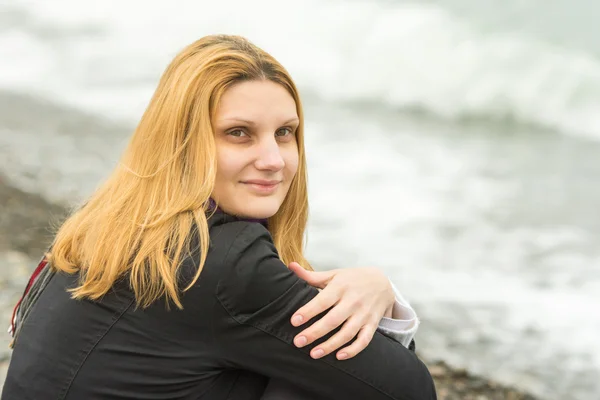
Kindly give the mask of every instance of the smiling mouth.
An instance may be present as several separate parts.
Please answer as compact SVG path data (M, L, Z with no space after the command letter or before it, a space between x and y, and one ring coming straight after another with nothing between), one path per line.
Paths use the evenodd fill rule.
M260 194L269 194L275 191L281 182L267 183L261 183L250 181L248 182L241 182L247 187L253 191Z

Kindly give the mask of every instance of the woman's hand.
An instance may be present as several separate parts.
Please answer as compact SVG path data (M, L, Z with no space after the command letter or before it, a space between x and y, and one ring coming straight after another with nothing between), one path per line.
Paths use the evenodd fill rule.
M366 348L370 342L383 316L391 317L391 313L395 302L395 295L388 278L378 268L358 268L338 269L320 272L307 271L295 262L289 263L289 269L312 286L322 289L318 295L308 303L299 309L292 317L292 325L299 326L328 309L333 307L327 314L295 337L294 342L297 347L303 347L322 337L342 324L342 328L325 342L315 347L311 352L311 356L316 359L329 354L349 342L358 334L357 339L350 345L338 351L336 356L340 360L352 358ZM296 319L301 316L301 320Z

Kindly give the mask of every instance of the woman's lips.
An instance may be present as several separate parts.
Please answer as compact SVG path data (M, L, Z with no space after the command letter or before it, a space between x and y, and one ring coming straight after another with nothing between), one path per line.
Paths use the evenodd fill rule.
M270 194L274 192L277 188L281 182L277 182L268 184L260 183L256 183L253 181L249 181L247 182L243 182L248 188L254 192L261 194Z

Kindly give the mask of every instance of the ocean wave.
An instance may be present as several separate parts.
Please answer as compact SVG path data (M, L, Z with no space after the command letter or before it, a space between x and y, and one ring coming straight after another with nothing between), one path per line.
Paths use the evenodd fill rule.
M224 32L244 35L277 57L290 71L303 92L333 103L366 104L430 116L459 123L471 119L524 124L600 140L600 62L592 51L557 46L523 32L483 31L466 19L434 4L319 0L291 3L284 12L275 0L259 0L262 12L256 12L256 5L237 0L231 2L235 15L224 9L206 10L193 1L184 0L175 8L168 7L169 19L164 19L165 6L132 0L119 2L119 12L114 14L110 0L105 6L91 8L72 0L56 0L63 5L60 13L53 7L26 6L24 25L0 33L0 87L37 94L90 111L131 121L138 119L151 95L161 71L179 48L206 34ZM139 15L139 6L144 6L145 15Z
M437 7L418 5L396 5L375 15L372 27L355 39L355 46L338 55L337 68L330 70L330 74L311 74L312 80L303 80L311 91L330 101L341 102L378 104L395 109L432 115L445 120L461 121L475 119L526 124L600 139L600 62L593 55L506 33L482 33L470 28L467 23Z

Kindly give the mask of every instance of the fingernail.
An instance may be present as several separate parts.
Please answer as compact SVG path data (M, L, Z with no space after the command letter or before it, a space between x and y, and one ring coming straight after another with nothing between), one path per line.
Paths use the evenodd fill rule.
M307 342L307 340L305 336L301 336L296 339L296 344L299 348L300 347L304 346Z
M303 317L301 315L297 315L293 317L292 321L295 326L296 326L302 323L303 321Z
M315 351L314 350L313 357L314 358L319 358L324 355L324 351L323 349L319 349Z
M349 356L348 355L347 353L341 353L338 355L338 359L341 360L345 359Z

